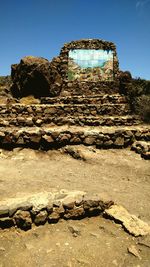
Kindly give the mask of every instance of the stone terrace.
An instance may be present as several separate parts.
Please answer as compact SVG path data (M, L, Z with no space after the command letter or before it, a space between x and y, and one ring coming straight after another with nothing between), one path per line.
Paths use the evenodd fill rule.
M29 105L20 103L14 104L2 104L0 107L0 146L4 148L21 146L26 147L47 149L56 148L67 145L83 144L86 145L94 145L99 148L121 148L133 146L133 150L142 154L144 158L150 158L150 150L148 145L145 150L140 150L134 149L134 142L139 141L150 142L150 129L149 125L143 125L139 117L132 114L129 106L124 96L118 94L112 95L107 95L83 96L58 97L52 98L41 98L39 104L33 104Z
M24 102L20 98L20 102L14 104L10 101L0 105L0 147L14 147L18 146L39 148L46 149L56 148L62 146L75 144L94 145L100 148L120 148L133 146L134 150L141 153L146 158L150 157L149 145L145 145L143 150L134 149L135 147L134 142L138 141L142 141L146 142L150 141L150 125L144 125L139 116L132 113L128 102L125 96L120 93L120 78L119 64L117 56L116 47L113 43L102 40L92 39L74 41L64 45L60 52L60 55L52 60L52 62L41 58L27 57L21 60L19 64L12 65L12 76L13 84L12 89L17 92L19 97L27 96L32 93L35 97L38 92L39 94L36 104L29 104L28 101ZM69 52L75 49L98 50L104 53L111 51L113 56L110 67L107 67L107 72L112 72L112 80L103 79L99 78L96 83L93 75L93 82L86 79L84 81L76 80L69 80L68 72L69 70ZM124 83L125 89L130 83L131 75L126 72Z
M30 127L37 126L43 126L66 125L78 125L82 126L86 125L93 126L102 126L133 125L140 124L141 122L139 117L131 114L130 108L127 102L125 97L118 94L112 95L106 95L84 96L78 96L58 97L48 98L50 97L41 98L41 103L34 105L35 104L28 105L17 103L19 104L4 104L0 106L0 126L2 127L15 126L19 127L24 126Z

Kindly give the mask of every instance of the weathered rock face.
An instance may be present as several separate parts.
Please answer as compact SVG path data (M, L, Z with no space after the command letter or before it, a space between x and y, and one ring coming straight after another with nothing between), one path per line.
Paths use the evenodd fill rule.
M27 56L22 59L21 60L19 64L12 65L12 70L11 74L13 82L12 89L11 87L12 94L16 97L21 97L30 95L34 95L35 97L48 96L48 95L53 96L57 96L60 91L61 84L62 82L61 77L58 72L48 60L43 58Z

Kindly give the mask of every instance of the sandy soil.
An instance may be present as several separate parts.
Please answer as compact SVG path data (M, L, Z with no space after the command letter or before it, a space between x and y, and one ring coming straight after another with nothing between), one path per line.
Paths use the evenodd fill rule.
M76 267L80 266L87 267L109 267L113 266L128 267L149 267L150 257L150 238L134 238L122 230L121 226L116 224L111 221L98 217L86 219L79 221L62 221L53 225L46 224L45 226L37 227L27 232L22 232L15 230L9 230L0 232L0 237L1 241L0 246L0 266L3 267L48 267ZM127 251L133 246L136 251L137 257ZM71 227L76 230L78 234L75 237L70 230Z
M60 151L51 151L45 152L26 149L16 149L13 151L7 151L1 150L0 157L0 200L33 192L50 191L55 189L82 190L93 193L99 193L106 194L119 204L123 205L132 213L144 220L150 223L150 162L144 160L137 154L129 150L96 150L92 148L80 146L78 149L86 161L73 159L70 155L65 154ZM27 232L14 229L0 231L0 267L35 266L43 267L56 266L69 267L84 266L111 267L109 266L134 267L149 267L150 257L150 241L148 238L148 245L142 245L138 243L139 239L135 238L124 232L121 226L111 221L98 217L76 221L62 221L54 225L47 225L40 227L36 227ZM80 230L76 237L71 233L68 227L70 224ZM128 248L133 245L140 256L135 256L128 252Z
M9 152L5 151L1 151L0 162L0 200L5 199L9 197L13 197L22 195L32 192L50 191L54 189L58 189L79 190L94 193L99 193L106 194L116 202L125 206L129 211L145 220L150 222L150 193L150 162L143 159L137 154L129 150L95 150L94 148L79 146L78 149L87 161L77 160L73 159L70 155L67 155L58 151L41 152L28 149L23 149L21 150L15 149Z

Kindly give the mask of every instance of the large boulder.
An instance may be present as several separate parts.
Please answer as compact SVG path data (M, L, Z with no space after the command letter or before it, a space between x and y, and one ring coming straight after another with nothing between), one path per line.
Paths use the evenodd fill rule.
M11 75L13 83L11 89L13 96L18 97L22 97L30 95L34 95L35 97L48 96L55 96L59 94L61 89L62 81L60 74L58 73L57 66L53 67L53 64L52 64L46 59L39 57L27 56L22 59L21 60L19 64L15 64L11 66Z

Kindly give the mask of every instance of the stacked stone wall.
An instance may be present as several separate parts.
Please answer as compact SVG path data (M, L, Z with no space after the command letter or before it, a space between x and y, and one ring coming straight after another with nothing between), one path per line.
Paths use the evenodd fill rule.
M109 93L109 94L118 92L119 90L119 81L118 77L119 73L119 64L117 56L116 47L113 42L107 42L102 40L96 39L86 39L84 40L75 41L68 43L67 42L61 50L60 55L61 56L59 56L61 64L60 65L60 70L63 81L62 89L61 94L76 95L84 94L88 95L91 94L104 93ZM90 82L83 81L83 82L76 81L72 81L72 82L68 81L67 73L68 71L68 55L70 50L72 50L73 49L92 49L99 50L97 49L108 50L106 51L112 50L113 52L113 75L114 79L111 83L110 81L104 82L105 81L94 82L90 81Z
M37 128L20 128L22 129L16 128L12 129L8 128L0 131L0 147L25 147L46 149L50 149L60 147L67 145L75 145L79 144L90 145L94 145L99 148L123 148L129 146L136 140L150 141L150 132L148 127L134 127L112 128L106 127L99 129L93 130L89 128L81 128L73 127L66 129L60 127L48 128L49 129L36 127Z

